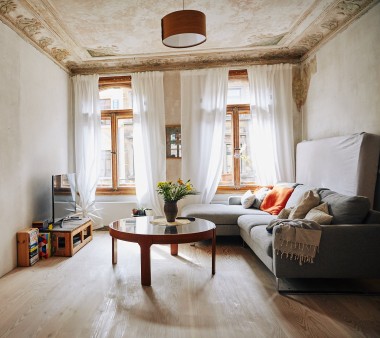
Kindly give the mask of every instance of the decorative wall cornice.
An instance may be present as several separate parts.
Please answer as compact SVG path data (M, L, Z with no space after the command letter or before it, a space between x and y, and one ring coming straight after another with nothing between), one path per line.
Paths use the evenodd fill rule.
M61 47L61 45L49 30L44 23L27 11L21 5L21 3L14 0L0 0L0 19L11 28L28 41L45 53L46 53L63 67L67 69L65 62L70 54L70 52L66 49ZM23 13L27 12L27 14Z
M305 62L296 67L293 68L293 75L292 88L293 98L296 104L298 111L300 112L302 107L306 101L308 93L310 82L312 75L316 73L317 69L317 63L315 56L307 62Z
M377 0L340 0L325 13L315 20L315 22L306 29L305 29L303 37L291 44L290 47L296 47L304 50L302 57L303 61L309 54L320 46L322 42L326 41L348 25L352 20L358 18L372 7L380 1Z
M94 48L88 48L79 44L78 40L67 31L65 23L60 20L60 16L50 0L0 0L0 20L55 61L59 65L68 71L75 74L84 73L109 73L130 72L154 70L171 70L229 66L241 67L252 64L289 63L298 63L304 60L325 42L380 1L380 0L330 0L325 2L330 5L320 10L319 14L308 21L308 16L317 5L321 7L321 2L314 2L309 9L298 21L289 32L271 36L265 35L255 37L260 40L247 46L220 50L216 49L207 51L175 52L170 50L168 53L128 56L122 53L117 45L105 43Z

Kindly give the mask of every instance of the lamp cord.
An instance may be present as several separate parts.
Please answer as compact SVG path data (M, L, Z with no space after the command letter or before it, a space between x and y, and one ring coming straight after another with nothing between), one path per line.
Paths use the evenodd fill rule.
M184 0L183 1L183 11L184 9Z

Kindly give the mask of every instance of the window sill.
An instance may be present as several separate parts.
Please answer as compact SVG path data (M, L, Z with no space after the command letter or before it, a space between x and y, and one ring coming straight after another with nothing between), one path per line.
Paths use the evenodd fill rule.
M135 187L123 187L121 188L114 189L110 188L97 188L96 193L96 195L136 195L136 191Z
M235 188L232 186L219 186L217 190L216 194L225 194L242 193L246 192L248 190L253 190L261 186L254 184L251 185L246 185L242 186L239 188Z

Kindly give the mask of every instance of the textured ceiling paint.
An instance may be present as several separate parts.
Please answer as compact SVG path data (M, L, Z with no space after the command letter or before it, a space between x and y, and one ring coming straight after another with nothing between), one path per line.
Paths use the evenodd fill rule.
M319 45L380 1L376 0L193 0L185 1L185 9L200 10L206 14L207 26L207 41L199 46L183 49L174 49L164 46L161 41L161 18L170 12L182 9L182 0L167 0L163 1L149 0L25 0L0 0L0 19L63 67L75 73L137 71L160 69L176 69L232 65L242 65L258 63L297 62Z

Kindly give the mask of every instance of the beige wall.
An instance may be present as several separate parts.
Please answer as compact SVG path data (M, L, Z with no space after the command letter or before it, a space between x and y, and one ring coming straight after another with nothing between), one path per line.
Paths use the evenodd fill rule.
M68 152L72 152L72 132L70 127L73 123L69 113L70 109L69 76L53 62L22 39L5 25L0 22L0 39L1 43L0 64L0 112L1 116L0 133L0 277L15 267L17 263L16 236L17 231L23 228L31 226L32 221L51 217L51 175L55 173L66 172L69 168Z
M363 131L380 134L380 35L380 4L377 5L346 29L326 44L316 53L317 63L317 72L312 76L307 100L303 112L303 139L314 139L349 134Z

